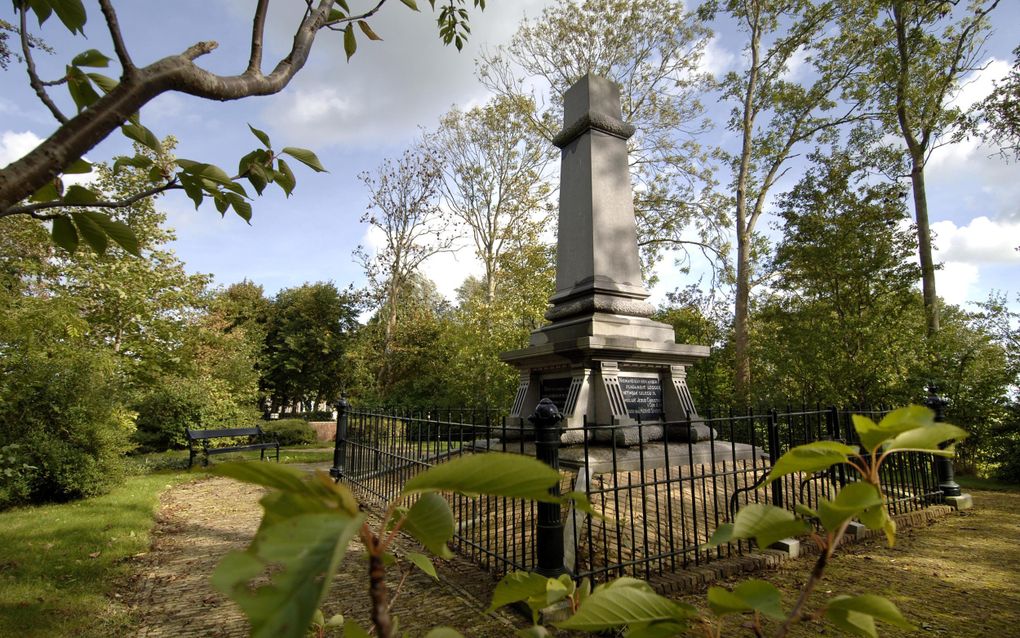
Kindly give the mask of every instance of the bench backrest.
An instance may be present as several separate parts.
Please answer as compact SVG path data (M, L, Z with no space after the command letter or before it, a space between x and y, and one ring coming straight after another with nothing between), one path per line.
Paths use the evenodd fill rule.
M187 429L187 436L189 440L196 440L229 437L258 436L262 436L263 433L260 427L255 427L251 428L214 429L196 430Z

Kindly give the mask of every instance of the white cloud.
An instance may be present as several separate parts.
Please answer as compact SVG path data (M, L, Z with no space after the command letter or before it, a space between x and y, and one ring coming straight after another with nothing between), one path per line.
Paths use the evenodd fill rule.
M28 154L44 140L31 131L17 132L8 130L0 134L0 169ZM90 173L65 175L61 178L65 186L75 185L84 185L92 182L95 175L91 170Z
M789 81L795 81L802 77L807 67L808 57L808 50L803 45L795 50L788 61L786 70L782 75L782 79Z
M955 262L945 262L941 270L936 272L936 289L939 296L948 303L956 305L961 305L968 301L973 300L977 291L976 287L980 278L978 266L969 263Z
M969 225L957 226L953 221L941 221L931 224L936 237L937 255L948 262L956 262L977 265L995 263L1020 263L1020 253L1016 249L1020 244L1020 221L992 220L982 215L970 221Z
M731 51L720 44L720 37L716 34L710 40L705 48L704 53L699 63L698 71L713 74L711 75L718 77L725 73L734 65L737 56Z
M0 134L0 167L4 167L22 157L39 145L43 140L31 131L17 132L8 130Z

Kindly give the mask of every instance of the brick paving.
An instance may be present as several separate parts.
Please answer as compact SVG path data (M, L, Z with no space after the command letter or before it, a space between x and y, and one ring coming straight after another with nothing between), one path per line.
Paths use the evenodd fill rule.
M208 580L219 561L228 551L245 547L255 533L262 513L257 501L264 492L261 488L222 478L214 477L177 485L162 495L150 552L136 558L135 577L124 589L123 597L139 619L135 635L140 638L248 636L248 624L234 603L213 589ZM412 567L395 598L391 612L399 618L401 629L420 637L433 627L444 625L454 627L467 636L493 638L513 635L516 628L527 626L521 618L506 611L484 614L494 583L490 576L459 556L449 561L436 561L439 583ZM338 613L370 626L366 568L361 543L352 542L323 607L327 616ZM398 559L408 551L421 551L411 539L400 539L393 549ZM390 591L397 589L401 576L398 569L389 569ZM316 469L327 469L324 463Z

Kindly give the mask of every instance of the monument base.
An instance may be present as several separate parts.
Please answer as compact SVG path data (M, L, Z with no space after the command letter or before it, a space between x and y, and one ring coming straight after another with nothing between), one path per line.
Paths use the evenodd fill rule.
M520 370L520 381L510 415L510 425L527 429L527 419L542 398L550 398L564 417L562 442L568 444L584 441L583 427L589 428L589 441L630 445L667 438L673 441L698 441L712 438L713 433L699 418L686 382L686 366L708 356L708 347L674 343L671 326L643 318L596 313L587 316L555 323L533 333L530 347L505 353L500 358Z

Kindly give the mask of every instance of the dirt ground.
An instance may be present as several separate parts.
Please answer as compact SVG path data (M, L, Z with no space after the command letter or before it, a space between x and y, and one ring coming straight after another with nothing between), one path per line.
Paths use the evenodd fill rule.
M134 635L140 638L173 637L237 637L249 635L247 622L233 602L211 588L209 578L219 561L229 551L245 547L255 533L262 513L257 501L264 492L261 488L222 478L210 478L178 485L163 493L150 551L136 558L136 575L119 593L137 619ZM410 630L412 636L424 635L425 629L443 625L451 626L470 636L512 636L516 627L525 625L519 617L504 613L484 614L494 583L485 573L461 558L435 562L441 579L437 582L413 567L395 599L391 610L399 619L401 628ZM361 544L355 540L350 546L323 607L327 617L338 612L369 628L369 603L367 589L367 565ZM389 569L391 592L397 588L401 576L398 569ZM407 551L416 550L398 542L394 552L398 559Z
M827 570L825 578L809 601L808 609L817 609L824 600L834 595L873 593L888 597L919 630L910 632L879 623L879 634L884 637L915 636L1012 638L1020 635L1020 492L967 491L974 497L974 509L952 514L926 527L904 530L898 535L895 547L889 548L884 540L875 539L841 548ZM783 605L792 606L813 565L814 556L785 563L778 571L759 575L784 591ZM840 635L831 626L821 622L806 622L792 632L792 636ZM684 596L683 601L703 607L704 595Z
M913 636L1005 637L1020 636L1020 493L973 491L975 509L944 518L929 527L904 530L893 549L876 540L841 548L809 607L839 593L876 593L889 597L919 629ZM136 576L122 587L120 600L129 606L137 619L135 637L247 636L248 627L239 609L209 586L209 576L225 552L247 545L260 520L259 488L219 477L177 485L163 494L150 552L134 558ZM512 635L525 621L511 613L483 614L495 581L465 560L437 561L440 582L412 569L395 601L393 610L411 636L423 636L428 628L449 624L468 636L495 638ZM368 626L368 599L360 544L353 542L323 608L327 614L341 613ZM759 575L783 588L785 605L791 605L814 560L805 558L784 564L778 571ZM794 636L836 635L831 626L809 621L796 629ZM880 625L881 636L906 636L906 632ZM704 594L685 596L681 599L703 608ZM396 548L397 557L414 548L401 545ZM401 576L393 569L391 587L396 587Z

